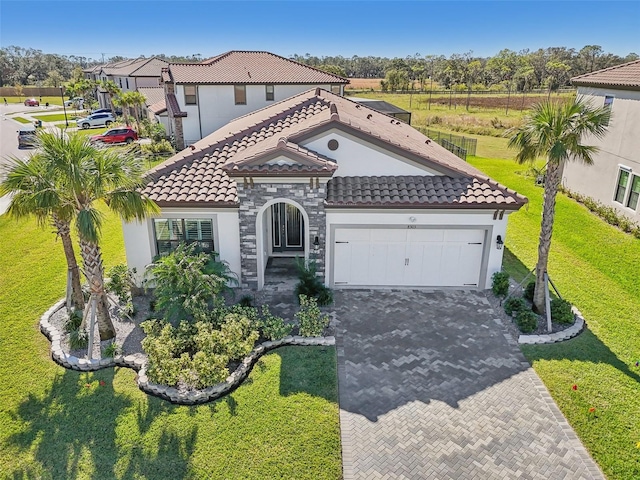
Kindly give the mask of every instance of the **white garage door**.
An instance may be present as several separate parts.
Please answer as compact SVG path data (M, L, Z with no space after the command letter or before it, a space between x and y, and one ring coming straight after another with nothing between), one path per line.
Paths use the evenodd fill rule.
M334 249L334 285L371 286L384 286L469 287L478 286L482 264L485 234L484 230L472 229L371 229L337 228L335 232Z

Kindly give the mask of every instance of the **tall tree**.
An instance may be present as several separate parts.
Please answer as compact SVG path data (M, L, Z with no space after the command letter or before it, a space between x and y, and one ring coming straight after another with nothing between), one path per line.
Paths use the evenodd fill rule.
M534 162L541 157L546 158L546 175L544 187L544 199L542 221L538 249L538 259L536 267L536 282L533 302L537 311L541 313L545 311L545 294L544 275L547 269L554 219L556 197L561 178L562 166L569 161L579 161L590 166L593 162L593 156L597 151L597 147L581 144L581 139L589 135L601 139L606 132L606 127L609 122L610 113L608 108L591 106L580 99L562 103L548 100L533 107L532 111L522 126L518 127L509 141L509 147L517 148L516 161L520 163Z
M107 94L109 101L109 108L111 108L113 113L114 107L113 98L121 94L121 90L119 86L115 82L111 80L105 80L100 82L100 86Z
M0 195L12 194L8 210L9 215L18 218L34 216L40 226L44 226L50 223L55 229L56 235L61 239L67 264L67 292L70 293L72 305L77 310L82 311L84 307L84 299L81 287L80 275L71 237L71 219L73 215L73 210L63 202L55 185L55 176L49 167L62 152L57 152L51 142L41 142L41 147L39 151L26 160L19 159L15 157L9 158L9 166L5 180L0 183ZM77 152L67 152L67 154L77 155ZM40 132L39 137L47 140ZM77 148L75 144L69 148Z

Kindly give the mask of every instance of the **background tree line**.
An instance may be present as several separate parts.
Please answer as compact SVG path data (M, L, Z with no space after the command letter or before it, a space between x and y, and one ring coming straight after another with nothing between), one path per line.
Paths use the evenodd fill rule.
M599 45L587 45L579 50L563 47L551 47L534 51L524 50L518 52L505 49L491 57L478 57L469 52L449 56L417 54L403 58L392 58L369 56L333 56L291 55L291 59L348 77L363 78L385 78L384 88L391 90L429 89L431 79L441 87L450 88L471 89L475 85L489 88L496 85L521 91L536 88L547 88L554 89L568 84L571 77L638 59L638 54L631 53L624 57L605 52ZM58 86L78 76L78 71L104 62L82 56L50 54L35 49L11 46L0 48L0 86L21 85ZM153 56L173 62L198 63L204 58L199 53L188 56L172 56L158 54ZM121 55L105 58L105 63L126 60Z
M349 58L340 56L315 57L308 54L290 56L294 60L352 78L384 78L382 89L394 90L429 89L431 80L446 88L457 87L461 89L469 89L475 86L489 88L496 85L521 91L536 88L549 88L554 90L561 86L568 85L571 77L639 59L638 54L630 53L624 57L605 52L599 45L587 45L579 50L563 47L551 47L534 51L522 50L518 52L505 48L492 57L478 57L469 52L458 54L453 54L448 58L442 55L423 55L417 54L403 58L367 57L354 56Z

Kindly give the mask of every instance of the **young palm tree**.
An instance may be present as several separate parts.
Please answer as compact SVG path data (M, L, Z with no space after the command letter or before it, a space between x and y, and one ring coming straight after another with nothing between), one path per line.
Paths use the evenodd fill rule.
M121 93L111 99L113 105L122 109L124 120L126 125L129 126L130 124L128 114L128 108L130 104L126 93Z
M107 80L100 83L101 88L106 92L109 99L109 107L114 111L114 104L113 100L115 96L121 94L121 89L116 83L111 80Z
M580 144L581 138L590 135L600 139L605 135L610 116L609 109L604 107L593 107L578 98L564 103L545 101L535 106L523 125L515 130L515 134L509 139L509 146L519 149L515 159L519 163L533 162L542 157L546 158L546 177L544 187L544 196L543 211L538 249L538 259L536 267L536 283L533 303L538 312L545 312L545 294L544 275L547 271L547 267L554 220L556 194L561 180L562 168L566 161L580 161L587 165L593 164L593 156L597 151L597 147Z
M53 178L47 167L51 162L51 157L55 152L50 151L47 144L43 144L41 152L31 156L27 161L11 157L6 179L0 185L0 195L11 194L12 196L8 211L10 215L16 218L28 217L33 215L42 227L49 222L55 227L57 236L61 239L68 269L67 282L67 291L70 296L73 307L81 312L84 308L84 299L81 287L80 275L71 237L71 219L73 215L72 209L64 205L55 187Z
M56 164L55 169L59 175L56 184L65 203L74 209L76 226L78 232L84 273L88 281L93 301L97 309L98 327L101 341L115 337L115 331L109 315L108 304L104 287L104 275L101 252L99 244L103 216L97 208L98 203L103 202L113 211L118 214L125 220L142 220L150 213L155 213L159 211L157 204L138 193L142 183L143 166L141 162L132 156L119 154L109 150L99 150L90 145L86 136L75 133L67 136L52 134L63 149L68 145L80 145L87 153L82 156L68 156Z

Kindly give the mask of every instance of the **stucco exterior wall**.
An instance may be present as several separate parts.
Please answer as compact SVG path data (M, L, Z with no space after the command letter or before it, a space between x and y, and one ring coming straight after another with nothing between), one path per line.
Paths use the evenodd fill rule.
M238 278L241 282L241 272L239 226L237 209L189 209L167 208L162 210L161 214L153 218L212 219L214 242L214 250L220 254L220 260L228 262L231 270L238 275ZM130 269L135 268L137 272L136 281L140 285L147 266L152 263L153 259L157 254L152 219L147 219L141 222L123 222L123 231L127 262Z
M625 167L635 175L640 175L640 92L586 87L578 87L578 94L595 106L602 106L606 95L613 95L612 116L606 135L601 139L585 137L582 144L598 146L599 151L594 157L594 164L589 166L576 162L569 162L565 165L562 181L564 186L571 190L593 198L606 205L613 207L633 220L640 222L640 205L634 210L614 201L620 167Z
M332 227L345 227L357 225L364 225L385 227L394 226L411 226L411 228L418 228L426 226L447 228L453 226L462 226L472 228L485 229L488 233L484 248L488 251L488 257L484 282L481 288L490 288L492 274L501 270L503 254L504 250L496 248L496 239L499 234L505 240L508 215L506 211L502 219L493 219L494 211L473 212L473 211L462 212L458 210L447 211L419 210L412 211L402 210L359 210L333 209L327 208L326 213L326 229L328 236L328 247L325 253L325 283L329 286L332 273L333 258L332 253L334 239L331 236Z
M302 142L303 146L336 160L338 168L333 176L373 176L396 175L438 175L439 173L370 143L365 142L361 139L338 130L333 129L316 137ZM328 146L328 142L332 139L338 140L338 148L332 152Z
M144 87L156 87L160 86L160 78L158 77L134 77L135 81L135 84L137 88Z
M225 125L231 120L273 104L318 86L330 91L331 85L274 85L274 101L266 101L266 85L246 85L246 105L235 105L234 85L197 85L197 105L185 105L184 85L178 84L175 87L176 98L182 111L187 112L188 116L183 120L185 144L188 145L206 136Z

